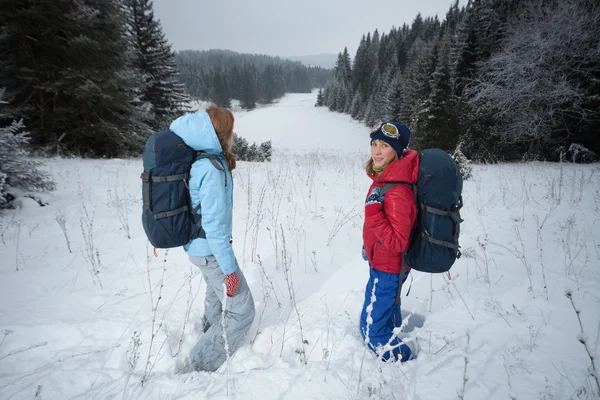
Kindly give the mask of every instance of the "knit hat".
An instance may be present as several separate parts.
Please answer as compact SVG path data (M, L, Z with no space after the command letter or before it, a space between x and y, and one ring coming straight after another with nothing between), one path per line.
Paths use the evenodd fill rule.
M408 145L410 141L411 134L408 128L404 124L396 122L389 122L376 125L371 132L371 145L374 140L381 140L387 143L395 150L399 157L401 157L405 149ZM399 134L399 138L395 138L387 136L389 131L385 130L385 135L381 128L385 129L386 124L394 125L397 129Z

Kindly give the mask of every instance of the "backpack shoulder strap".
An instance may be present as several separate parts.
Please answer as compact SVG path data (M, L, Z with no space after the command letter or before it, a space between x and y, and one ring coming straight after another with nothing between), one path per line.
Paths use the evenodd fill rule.
M407 186L412 188L414 196L415 202L416 205L417 203L417 189L416 184L412 184L407 182L399 181L395 182L386 182L382 188L379 195L383 196L392 188L396 186L401 185Z
M217 155L208 153L204 151L197 151L195 160L205 159L209 159L214 167L218 170L223 171L225 174L225 186L227 186L227 175L226 170L221 160Z

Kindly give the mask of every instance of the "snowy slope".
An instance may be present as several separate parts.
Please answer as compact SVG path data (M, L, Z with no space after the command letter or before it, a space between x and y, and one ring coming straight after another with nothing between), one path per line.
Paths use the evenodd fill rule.
M418 359L402 365L381 363L365 350L357 327L368 271L360 256L363 203L369 181L361 169L368 155L368 129L346 116L314 107L315 94L289 95L273 106L237 115L236 131L250 141L273 140L275 152L272 164L240 163L235 173L234 247L256 301L257 316L245 345L216 373L173 374L200 333L196 325L203 313L204 284L181 249L159 252L155 258L140 226L141 160L49 160L47 166L59 184L56 193L40 196L50 204L44 207L26 198L20 210L5 212L0 219L0 399L415 399L598 399L598 388L586 349L598 355L600 284L600 166L538 163L475 166L474 179L465 183L461 258L448 276L414 273L410 295L402 298L407 335L419 341L422 351ZM565 291L571 292L585 333L581 336L579 320Z

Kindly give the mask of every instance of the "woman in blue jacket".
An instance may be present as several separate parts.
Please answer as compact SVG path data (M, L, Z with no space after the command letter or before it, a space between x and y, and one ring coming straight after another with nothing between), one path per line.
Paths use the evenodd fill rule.
M205 300L204 324L204 333L191 351L189 365L185 370L216 371L230 355L239 348L254 319L255 311L253 299L243 273L239 268L232 246L233 180L231 174L236 165L235 155L232 151L234 119L233 115L229 110L211 105L206 111L185 115L176 119L169 128L194 150L206 152L218 156L218 161L205 158L195 161L190 171L189 190L193 208L201 204L199 212L202 216L202 226L206 234L206 239L198 238L191 241L184 248L193 264L199 267L207 284Z

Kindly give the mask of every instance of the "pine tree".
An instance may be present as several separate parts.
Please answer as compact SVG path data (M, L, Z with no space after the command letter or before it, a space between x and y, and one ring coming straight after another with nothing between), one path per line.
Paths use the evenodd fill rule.
M345 94L346 92L345 99L345 106L342 112L347 114L350 113L351 108L352 104L352 101L354 97L350 87L351 83L348 83L346 87Z
M272 157L272 143L269 139L269 141L264 142L259 146L258 151L258 152L260 156L260 161L264 162L266 161L270 162Z
M449 151L453 151L457 145L458 133L458 123L453 102L451 75L449 37L445 36L441 41L435 44L430 63L436 65L435 69L428 84L429 92L426 99L422 101L421 106L417 113L417 122L415 139L414 143L416 148L421 149L435 147Z
M356 91L353 98L350 108L350 113L351 117L355 119L359 119L361 110L363 106L363 104L360 87Z
M260 74L259 92L261 93L260 98L261 102L265 104L269 104L273 102L276 98L280 97L277 85L277 78L276 69L274 65L267 65Z
M213 102L219 107L230 108L231 106L231 97L229 89L225 75L221 70L216 69L211 72L210 80L209 99Z
M331 83L328 83L325 87L323 91L323 105L329 108L329 104L331 97Z
M339 81L347 85L351 82L352 76L352 69L350 57L348 52L347 47L345 47L343 53L339 53L334 70L334 77Z
M243 78L240 66L234 64L229 71L229 83L230 91L232 98L240 100L242 96L241 92L243 83Z
M9 206L9 201L15 197L7 191L12 187L28 191L46 191L55 189L55 185L50 176L40 170L41 163L32 160L29 154L29 133L25 132L23 122L13 122L9 125L0 129L0 209Z
M335 110L339 112L344 112L345 108L347 107L346 102L348 98L348 89L345 82L343 81L335 81L337 82L337 86L336 97L337 95Z
M379 68L378 55L380 43L380 36L378 30L376 29L373 34L370 43L367 43L367 53L366 57L367 61L367 65L371 68L368 72L367 79L364 85L365 94L369 97L372 95L375 86L379 78L380 73L383 72Z
M132 53L132 61L134 68L141 72L144 80L141 96L141 100L151 105L153 114L151 117L150 124L154 130L164 129L171 120L186 111L190 98L185 92L184 86L176 80L178 73L172 50L166 39L159 22L154 16L152 0L123 0L128 26L128 31Z
M393 121L403 122L401 115L402 106L404 102L404 96L405 90L402 75L398 70L395 76L388 88L385 97L386 102L384 112L384 120Z
M247 161L249 148L249 144L247 140L240 136L235 133L234 134L234 150L237 159L243 161Z
M144 115L136 105L135 97L139 83L138 76L128 68L126 43L123 38L125 26L116 0L88 0L76 2L65 0L1 0L0 5L0 54L4 55L0 62L0 82L6 83L12 117L23 118L31 133L32 144L46 149L98 156L105 155L112 156L141 151L149 128L143 123Z
M323 92L322 88L319 88L318 94L317 96L317 100L315 105L316 107L320 107L323 106L324 101L323 96Z
M258 100L258 94L256 72L254 66L251 64L246 64L243 68L242 72L241 97L240 99L241 103L241 107L245 109L250 110L254 109Z
M363 98L367 95L364 87L363 89L364 84L370 75L370 73L367 56L368 56L367 52L370 41L370 32L367 37L363 36L359 45L354 59L352 79L352 86L354 91L361 90L361 94Z

